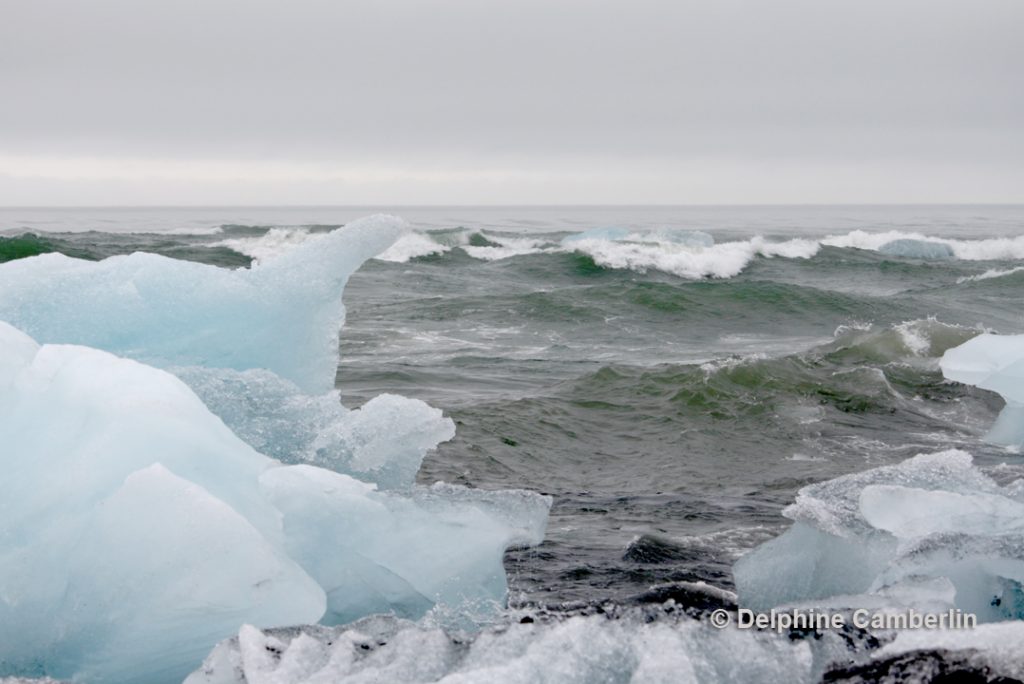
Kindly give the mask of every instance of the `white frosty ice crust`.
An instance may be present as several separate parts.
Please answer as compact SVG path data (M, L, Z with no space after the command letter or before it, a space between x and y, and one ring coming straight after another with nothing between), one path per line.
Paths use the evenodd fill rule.
M813 656L808 645L737 630L718 630L698 621L644 624L625 620L613 622L602 616L576 617L552 623L515 624L499 630L488 630L461 644L439 629L394 619L370 618L343 630L304 630L287 634L268 634L247 625L235 638L220 644L185 684L320 684L386 682L444 682L453 684L532 683L587 684L594 682L700 682L704 684L730 684L734 682L810 682Z

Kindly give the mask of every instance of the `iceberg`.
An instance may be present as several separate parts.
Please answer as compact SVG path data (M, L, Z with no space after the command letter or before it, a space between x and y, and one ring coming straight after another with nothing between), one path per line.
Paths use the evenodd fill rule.
M0 323L0 433L5 437L0 462L8 476L0 481L0 674L42 674L91 681L172 681L186 674L216 642L247 622L267 626L315 622L340 623L376 611L418 617L434 606L503 601L506 587L501 555L509 545L540 543L550 499L525 492L468 492L454 486L420 488L407 495L383 493L374 484L311 465L286 465L261 454L232 433L181 380L167 372L97 350L71 345L40 345L10 326Z
M338 338L345 314L341 295L351 273L402 235L407 226L401 219L382 215L365 218L297 245L289 251L245 269L231 270L138 252L93 263L54 253L0 264L0 317L43 343L69 343L97 348L168 370L184 380L236 434L260 452L288 463L308 463L344 472L392 489L409 488L428 450L454 436L454 423L421 401L389 395L375 398L356 411L347 411L333 386L338 360Z
M634 233L630 238L642 242L656 242L677 244L695 248L702 248L713 247L715 243L713 236L703 231L695 230L686 230L666 228L661 228L644 233Z
M455 431L451 421L421 401L385 394L350 412L333 388L342 290L350 272L401 233L400 220L373 216L247 270L230 271L142 253L89 263L49 254L0 265L0 331L0 578L0 676L51 677L86 682L177 682L194 669L213 645L249 623L264 628L294 624L341 624L375 612L406 617L486 614L504 602L507 588L502 559L507 547L541 542L551 498L523 491L483 492L439 483L427 488L413 481L424 454Z
M40 345L8 324L0 324L0 432L5 438L0 464L8 475L0 481L0 674L37 674L88 681L176 681L194 667L213 644L248 622L266 626L323 622L335 625L376 611L418 617L436 606L502 602L506 589L502 557L508 545L540 543L551 499L526 492L472 492L448 485L391 494L348 475L309 465L286 465L257 452L228 429L180 379L167 372L97 350L71 345Z
M571 234L562 239L561 244L568 245L583 240L604 240L613 241L626 239L631 234L630 230L622 227L609 226L589 229L583 232Z
M1012 335L1004 336L985 333L946 351L940 362L943 375L948 379L998 393L1007 403L986 438L990 442L1019 448L1024 446L1024 335Z
M878 248L878 252L891 256L927 260L934 260L951 259L955 257L954 249L947 243L934 241L906 238L901 238L885 243Z
M849 475L801 489L794 503L782 512L795 523L787 532L741 558L733 568L740 604L759 611L783 605L808 604L838 609L871 606L919 608L923 610L957 609L976 615L979 622L1023 619L1024 609L1024 480L1001 487L975 467L969 453L954 450L920 455L901 463Z
M235 370L266 369L310 394L331 391L338 360L338 335L346 315L341 296L348 277L365 261L390 246L405 229L405 222L390 216L374 216L357 221L247 269L232 270L144 253L111 257L97 263L53 253L8 262L0 266L0 317L41 342L78 344L104 350L162 368L195 366Z

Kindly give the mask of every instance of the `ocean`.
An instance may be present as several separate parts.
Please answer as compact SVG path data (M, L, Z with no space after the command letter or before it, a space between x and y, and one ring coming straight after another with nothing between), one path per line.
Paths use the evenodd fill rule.
M970 453L978 470L1002 484L1024 473L1020 450L985 439L1005 403L996 393L946 380L938 362L945 352L983 333L1024 334L1024 206L766 206L762 207L369 207L0 209L0 263L52 252L90 261L141 251L233 269L270 262L362 216L383 213L405 218L409 229L384 253L365 262L349 279L335 386L347 408L356 408L382 393L420 399L455 421L455 436L427 454L416 478L420 485L444 482L482 490L526 489L553 498L545 535L539 546L515 545L504 554L509 600L491 630L561 629L599 613L609 626L563 637L573 644L627 643L636 636L611 616L639 610L653 641L632 645L621 669L585 652L556 681L655 681L660 671L643 658L692 628L648 611L668 597L681 604L699 586L705 598L738 590L733 565L745 554L784 533L793 522L781 514L807 486L903 462L917 455L958 449ZM552 631L546 641L534 633L504 651L491 643L492 655L528 679L566 647ZM800 660L775 644L756 656L766 681ZM370 618L351 633L395 636L402 629ZM465 665L465 636L438 671L452 672ZM710 645L694 637L688 652L727 653L734 645ZM422 640L405 646L416 655L437 647ZM674 659L658 666L685 679ZM824 676L817 660L807 676Z

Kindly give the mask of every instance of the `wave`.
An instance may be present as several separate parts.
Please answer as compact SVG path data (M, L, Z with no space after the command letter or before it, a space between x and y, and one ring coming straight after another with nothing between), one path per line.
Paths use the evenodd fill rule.
M968 327L941 322L933 317L923 319L915 319L877 330L871 324L863 325L856 324L841 326L836 330L834 341L825 347L831 355L851 357L868 361L885 362L906 361L912 358L937 360L947 351L986 331L976 327Z
M956 259L973 261L1016 260L1024 259L1024 236L1009 238L991 238L970 240L934 237L918 233L908 233L900 231L872 232L858 230L842 235L832 235L821 240L820 244L829 246L869 250L912 258L933 258L938 254L944 254L946 250L935 246L944 246Z
M663 230L644 233L615 231L611 229L596 229L567 237L561 243L562 248L586 254L599 266L639 271L656 270L687 278L727 278L739 274L757 257L778 257L794 259L807 259L815 256L822 246L868 250L899 258L930 260L955 258L968 261L1024 259L1024 237L963 240L933 237L917 233L894 231L876 233L858 230L842 235L832 235L819 240L798 238L784 241L774 241L758 236L745 240L715 243L710 235L697 231L677 231ZM986 277L996 277L1006 274L1001 272Z
M975 282L999 278L1012 275L1017 273L1024 272L1024 266L1007 269L991 269L981 274L961 277L957 279L957 284L961 284L969 282Z
M254 237L245 237L229 238L213 243L213 246L225 247L250 257L258 264L282 255L303 244L323 238L327 234L314 232L304 228L271 228L265 232Z
M0 263L51 252L59 251L59 246L52 240L30 233L9 237L0 237Z
M572 434L584 459L596 452L629 453L637 447L630 436L642 432L647 443L677 444L682 430L691 444L729 444L729 449L756 448L760 459L793 457L795 443L800 453L847 460L853 454L866 457L878 451L877 445L861 447L853 441L867 433L898 450L906 447L908 433L928 444L959 443L966 429L986 430L997 407L972 389L944 381L938 362L945 351L978 335L981 331L924 318L881 328L864 326L840 328L834 339L801 352L777 356L758 354L727 357L703 363L656 365L612 364L560 383L543 395L517 399L486 408L468 411L460 420L471 426L500 412L503 432L527 448L541 450L561 433ZM630 486L646 487L680 464L674 447L667 446L663 455L645 455L650 474L638 474ZM567 457L565 449L543 471L556 473ZM588 436L600 423L602 442L591 443ZM976 427L966 416L987 416Z
M255 226L224 226L224 232L233 236L214 243L213 246L226 247L248 256L259 264L279 257L306 243L323 238L327 233L328 226L269 227ZM378 260L399 263L404 263L417 258L443 254L462 244L469 244L469 236L459 231L441 231L429 233L407 229L391 246L374 258ZM485 252L478 258L486 258ZM453 234L448 245L445 238L451 238Z
M196 242L193 235L184 240L170 239L164 234L130 233L115 235L93 232L77 232L73 233L50 233L43 235L24 233L8 237L0 237L0 263L46 254L55 253L78 259L97 261L113 256L130 254L136 252L149 252L177 259L230 268L247 267L252 263L251 257L221 244Z
M728 278L739 274L758 257L779 257L793 259L808 259L815 256L823 246L874 251L892 257L922 260L958 259L968 261L1024 259L1024 237L965 240L933 237L921 234L892 231L874 233L860 230L818 239L803 238L775 241L759 236L748 239L717 243L706 233L695 231L656 230L642 233L602 228L569 236L562 241L561 248L588 255L598 266L639 271L656 270L690 279L707 278Z
M568 243L572 250L589 255L598 266L643 272L657 270L690 279L709 278L727 278L740 274L756 256L772 257L807 258L814 256L820 247L812 240L797 239L781 242L771 242L763 238L756 237L749 240L714 244L710 246L699 245L683 242L654 240L650 242L618 241L599 239L581 239Z
M487 235L486 239L491 244L481 245L468 244L461 247L462 250L474 258L489 261L505 259L512 257L555 251L557 247L547 239L541 238L524 238Z
M809 258L818 251L819 245L813 240L799 239L775 242L761 237L717 244L710 234L699 231L663 229L641 232L618 228L600 228L555 240L549 235L516 236L486 231L472 232L465 230L443 241L437 234L412 231L403 236L392 248L376 258L383 260L403 263L421 257L448 253L456 249L475 259L483 261L497 261L530 255L575 253L584 255L600 268L640 271L657 270L689 279L698 279L707 277L726 278L739 274L755 257Z
M390 247L375 258L380 260L399 263L405 263L412 259L428 256L442 254L451 250L450 246L439 243L426 234L413 231L407 231Z
M861 230L819 237L785 239L757 236L717 241L712 234L697 230L664 227L637 231L626 227L600 227L576 233L516 233L460 227L446 230L417 230L410 228L376 260L396 263L457 253L479 261L494 262L535 255L574 254L587 260L591 270L623 270L641 273L658 272L689 280L733 278L761 259L811 260L824 248L855 250L881 255L896 263L967 261L1012 261L1024 259L1024 236L970 240L937 237L915 232L895 231L872 232ZM147 251L224 266L248 266L238 255L261 263L283 255L302 244L319 239L336 225L233 225L220 225L217 236L197 232L192 239L168 239L168 235L83 233L34 235L29 233L0 238L0 262L53 251L85 259L100 259L114 254ZM958 279L959 283L996 278L1018 271L1004 268Z
M874 251L891 257L920 260L958 259L963 260L1009 260L1024 259L1024 237L974 240L957 240L896 231L875 233L859 231L817 239L805 238L774 240L762 236L716 243L710 234L699 231L666 229L639 231L605 227L566 236L556 245L545 240L525 238L501 239L496 246L463 248L471 257L492 260L537 253L572 252L588 256L598 267L629 270L642 273L655 270L688 279L729 278L740 274L757 258L809 259L817 255L823 246Z

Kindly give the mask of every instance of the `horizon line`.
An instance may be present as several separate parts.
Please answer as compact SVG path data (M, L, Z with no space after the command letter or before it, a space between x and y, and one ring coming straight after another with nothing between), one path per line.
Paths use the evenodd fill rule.
M406 209L433 209L454 208L477 209L589 209L650 208L741 208L782 207L805 208L840 207L1023 207L1024 201L1002 202L819 202L795 203L791 202L719 203L607 203L597 204L575 203L503 203L481 204L439 203L404 203L300 204L294 203L272 204L94 204L15 205L0 204L0 210L25 210L118 209L300 209L318 208L327 209L364 209L383 208Z

